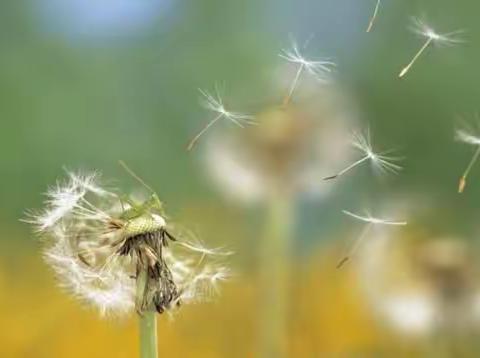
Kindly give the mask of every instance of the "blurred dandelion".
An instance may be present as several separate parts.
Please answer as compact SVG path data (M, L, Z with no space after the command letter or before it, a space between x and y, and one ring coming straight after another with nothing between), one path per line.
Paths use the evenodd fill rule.
M377 0L376 3L375 8L374 6L374 11L370 19L369 24L367 28L366 32L370 32L372 28L378 13L380 5L381 0Z
M362 231L358 238L354 242L352 246L348 251L348 253L341 259L337 265L337 268L341 268L352 256L357 250L359 246L363 241L365 237L369 234L369 232L373 226L377 225L398 226L403 226L408 224L404 221L396 221L385 219L378 218L374 217L367 213L368 214L364 216L345 210L341 211L346 215L363 222L367 224Z
M422 47L417 52L409 63L403 68L399 74L400 78L404 76L410 69L417 60L426 49L429 45L433 43L439 45L452 45L464 42L459 36L465 30L457 30L452 32L441 34L438 33L431 27L422 20L416 17L412 17L412 24L410 29L414 33L422 37L426 38L426 40Z
M287 312L290 304L288 286L290 275L292 235L296 215L295 202L303 193L309 193L311 198L324 198L334 187L318 183L339 162L346 162L349 152L342 143L352 122L356 119L351 105L341 93L331 86L318 88L313 97L294 104L264 106L256 116L257 126L240 131L236 131L231 128L223 128L212 135L206 147L205 165L214 181L225 194L245 204L263 204L265 225L263 239L258 243L259 279L259 356L270 357L281 357L286 355L287 347Z
M139 315L142 357L156 357L156 321L155 312L161 313L179 306L183 303L203 301L217 290L218 283L228 277L228 269L209 262L208 258L229 253L205 248L197 242L190 242L171 233L172 226L168 223L158 196L152 191L150 198L139 204L130 198L102 186L97 173L80 174L68 172L66 181L60 182L46 193L45 210L37 213L30 213L27 221L32 223L45 242L44 258L56 273L60 285L77 298L97 308L102 315L123 315L136 310ZM132 173L137 178L150 190L139 178Z
M467 167L459 181L458 192L461 193L464 191L467 181L467 177L474 165L480 155L480 137L478 129L475 128L465 123L460 127L455 130L455 139L458 141L477 147L474 153L472 158L468 164Z
M205 108L217 114L217 116L205 125L202 129L189 143L187 147L189 151L194 147L196 143L205 132L218 121L221 119L225 119L230 121L236 125L243 128L246 125L251 125L255 124L253 116L248 115L235 112L227 111L224 106L220 93L218 86L216 86L215 92L215 96L214 96L207 92L200 89L200 93L203 95L203 99L202 103Z
M242 132L229 127L216 127L205 147L205 166L212 178L227 195L248 204L264 204L265 214L265 234L258 246L259 262L259 357L284 357L287 351L287 313L289 305L288 288L291 260L292 229L295 221L295 201L300 195L307 193L322 197L332 190L332 185L318 183L339 162L345 162L349 152L342 142L356 116L344 94L334 86L316 86L309 99L303 98L295 103L291 100L305 72L321 83L327 82L335 64L327 59L310 60L303 55L296 42L292 41L292 48L282 50L279 57L296 66L296 72L282 103L262 105L255 112L255 126L247 126ZM218 113L214 121L226 116L221 100L214 101L208 96L210 109ZM194 143L214 123L210 123L192 142ZM250 125L252 120L249 115L246 119Z
M402 159L400 158L387 155L391 152L391 150L378 153L374 152L371 142L371 137L370 130L367 129L366 133L354 132L352 137L351 145L365 154L363 157L348 166L336 174L323 178L323 180L328 180L335 179L343 175L359 165L365 162L369 161L377 171L384 173L389 172L395 174L403 168L393 162Z
M316 198L323 198L332 190L332 186L321 183L322 178L333 171L337 163L346 163L351 154L343 144L345 136L348 136L349 128L355 121L355 110L343 94L331 87L318 89L312 100L303 101L299 105L283 107L269 106L256 114L257 126L245 128L242 132L225 127L213 134L205 147L205 167L213 181L225 195L234 200L248 205L266 201L279 190L285 193L309 194Z
M287 105L291 98L297 86L303 72L306 71L316 79L321 82L327 82L327 75L332 72L332 67L334 67L335 63L327 59L317 60L309 60L302 55L295 40L292 39L291 49L283 49L279 55L283 59L298 66L298 68L287 95L284 99L283 104Z
M425 352L422 356L436 356L439 348L453 356L476 356L472 349L480 328L480 315L478 310L480 299L480 287L476 281L479 267L476 263L476 250L465 240L455 237L431 237L418 229L412 232L401 231L401 240L394 239L392 231L377 231L365 245L359 258L359 278L368 302L378 318L382 319L383 324L400 334L423 340Z

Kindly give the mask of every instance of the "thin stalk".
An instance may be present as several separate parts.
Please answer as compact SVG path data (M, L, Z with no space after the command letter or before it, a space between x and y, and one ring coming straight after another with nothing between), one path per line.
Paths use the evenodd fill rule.
M157 335L156 312L148 311L144 311L139 317L140 352L140 358L158 358L157 343ZM147 278L147 271L145 270L140 272L137 278L137 300L141 300L144 294L146 286Z
M351 246L348 250L345 256L341 259L337 265L337 269L341 268L356 252L358 248L370 230L372 224L367 224L362 231L359 237L355 239L355 240Z
M377 0L375 8L372 16L369 22L369 24L367 28L366 32L370 32L372 28L378 12L380 4L380 0Z
M288 294L287 286L290 263L290 233L292 221L292 212L290 196L283 193L277 193L272 195L269 201L265 238L261 241L260 254L260 277L259 302L261 310L259 314L260 344L259 357L283 357L287 356L286 342L288 341L287 332Z
M200 137L214 124L220 119L222 118L224 114L222 113L216 117L205 125L201 131L190 141L187 147L187 150L190 151L194 146Z
M464 173L460 180L459 185L458 192L461 193L463 192L466 185L466 179L473 166L477 160L480 154L480 145L475 152Z
M296 87L301 74L302 73L304 68L304 64L300 64L300 66L291 85L288 95L284 98L283 105L285 106L289 103L292 96Z
M336 174L328 177L323 178L323 180L329 180L334 179L344 174L358 165L371 158L372 157L368 155L358 160L345 168Z
M428 39L420 49L415 55L411 61L403 68L399 75L400 78L404 76L409 70L411 67L416 61L427 47L429 46L433 39L434 38L430 37Z

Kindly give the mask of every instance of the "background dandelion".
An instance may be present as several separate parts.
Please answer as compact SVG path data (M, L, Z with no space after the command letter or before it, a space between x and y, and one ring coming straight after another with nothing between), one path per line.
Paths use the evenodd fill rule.
M333 87L317 89L315 100L299 101L295 104L286 102L277 105L267 106L256 115L257 125L242 132L226 131L218 131L206 148L206 163L211 176L224 192L235 194L229 197L241 199L242 204L261 205L264 224L264 234L254 246L258 259L259 290L258 337L258 354L265 356L282 356L286 354L287 319L289 310L292 304L288 292L288 283L292 278L293 257L290 253L294 247L294 228L297 214L294 203L305 193L318 198L325 198L329 190L321 187L321 178L337 160L343 161L348 152L340 145L349 124L354 121L353 114L346 110L347 102L345 98L340 97ZM333 148L338 149L335 155L330 152Z
M403 231L383 230L372 234L369 242L365 241L359 260L359 271L364 293L376 312L377 319L383 320L384 327L394 335L421 342L421 354L430 355L440 351L453 355L462 354L468 356L474 355L477 349L475 344L464 344L478 332L478 316L476 307L479 295L477 285L470 281L477 270L476 265L471 261L473 248L464 241L453 237L429 237L428 234L418 232L413 235L406 235L410 228ZM395 273L400 267L403 275Z

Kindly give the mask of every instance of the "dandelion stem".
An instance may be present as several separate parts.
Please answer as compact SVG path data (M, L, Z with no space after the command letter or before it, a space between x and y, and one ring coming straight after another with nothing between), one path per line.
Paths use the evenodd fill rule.
M427 41L424 44L409 63L409 64L405 66L399 74L399 76L400 78L404 76L409 70L411 67L416 61L424 51L430 44L433 40L433 38L432 37L428 37Z
M287 287L290 259L289 255L290 247L290 232L292 224L291 199L290 195L278 192L270 196L265 238L261 241L260 254L260 277L259 300L261 312L259 316L260 351L258 357L286 357L286 343L288 339L286 335L287 325L286 321L288 305L288 296Z
M466 185L466 179L473 166L477 160L480 155L480 145L475 152L464 173L460 180L459 185L458 192L462 194Z
M187 147L187 150L190 151L194 146L200 137L214 124L220 119L222 118L224 114L222 113L219 114L219 115L209 122L203 128L189 143Z
M289 103L297 85L299 79L302 73L304 68L304 64L302 62L299 67L296 74L294 79L290 87L288 95L284 98L283 105L285 106Z
M370 156L368 155L364 156L364 157L353 163L336 174L328 177L323 178L323 180L329 180L334 179L344 174L355 167L359 165L370 158Z
M146 311L139 315L139 324L140 346L140 358L158 358L157 345L157 335L156 312ZM147 279L147 271L143 270L138 274L137 281L137 300L142 300L145 291Z
M377 15L379 9L380 3L381 0L377 0L375 8L372 16L369 22L369 24L367 28L366 32L370 32L372 28Z

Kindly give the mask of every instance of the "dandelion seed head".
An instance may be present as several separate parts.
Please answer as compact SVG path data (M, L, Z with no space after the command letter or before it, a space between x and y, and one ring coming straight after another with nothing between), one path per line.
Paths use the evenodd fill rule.
M166 252L165 259L171 269L174 281L177 283L180 294L179 299L184 303L198 303L210 300L219 293L219 283L225 281L230 277L230 273L229 269L219 262L214 262L221 258L232 254L232 251L224 251L220 249L208 249L204 247L200 247L195 243L187 242L180 243L179 246L184 249L182 253L175 253L170 250Z
M151 216L156 224L160 227L164 227L166 224L166 223L165 219L161 216L156 214L152 214Z
M100 211L91 210L91 208L86 208L80 203L88 193L92 193L97 196L114 195L106 190L101 188L98 183L98 173L79 174L72 172L67 172L68 180L61 182L57 182L55 186L50 188L46 194L47 199L45 200L46 208L40 213L31 213L26 221L34 224L38 232L43 232L52 228L63 218L71 214L76 210L87 216L87 211L92 218L96 216L104 216Z
M224 267L214 262L232 253L218 249L209 249L198 240L190 241L168 233L166 218L158 214L159 206L150 199L137 207L131 198L126 199L132 204L119 206L120 196L101 186L96 174L77 174L67 173L67 180L59 183L47 192L46 207L39 215L33 215L28 220L45 239L44 259L54 270L60 286L80 300L96 308L102 316L121 316L134 311L156 310L160 313L174 308L177 303L199 302L208 296L207 292L217 291L217 284L224 279ZM138 301L136 276L146 261L148 266L146 270L155 267L159 277L148 276L148 288ZM171 244L167 245L165 240L170 240Z
M224 281L230 278L230 271L224 267L210 265L205 267L200 271L199 271L187 281L184 284L184 289L181 296L182 301L189 303L195 303L209 301L219 293L219 284Z
M55 272L59 285L79 300L97 309L102 316L122 316L130 312L134 307L135 286L134 280L129 277L128 272L120 267L99 270L94 266L90 266L78 258L78 250L71 246L68 241L59 241L54 245L45 249L44 256L46 262L52 267Z
M83 188L87 191L93 192L97 195L102 196L106 196L113 194L103 188L99 184L99 174L95 172L89 173L74 172L68 171L67 174L70 179L72 184Z

